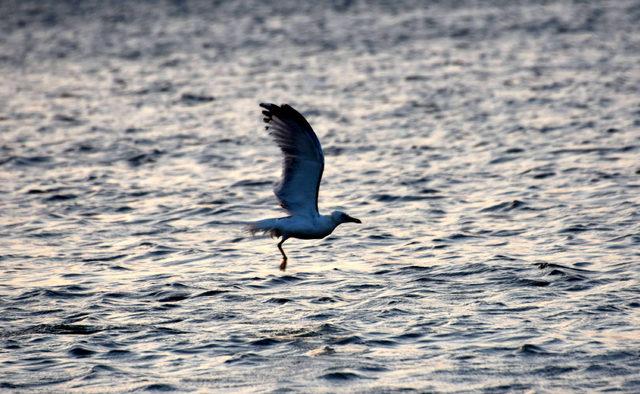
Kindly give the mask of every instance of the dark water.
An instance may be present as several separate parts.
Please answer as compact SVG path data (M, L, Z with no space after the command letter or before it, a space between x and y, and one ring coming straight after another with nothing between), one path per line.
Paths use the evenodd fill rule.
M640 1L584 2L487 2L387 3L335 2L325 8L294 3L226 2L219 5L185 2L1 2L0 16L0 391L101 392L142 390L215 391L485 391L489 392L640 391ZM278 152L260 126L259 101L289 102L307 115L325 147L327 165L319 204L324 212L340 207L365 222L362 226L343 226L324 241L288 241L289 270L278 272L279 254L272 240L246 238L237 223L280 215L270 190L280 171Z

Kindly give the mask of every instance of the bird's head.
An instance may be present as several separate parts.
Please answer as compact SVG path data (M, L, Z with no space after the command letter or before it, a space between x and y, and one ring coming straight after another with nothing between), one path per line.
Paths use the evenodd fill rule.
M331 215L331 217L334 223L338 224L347 223L351 222L360 224L362 222L359 219L352 217L345 213L340 211L333 211Z

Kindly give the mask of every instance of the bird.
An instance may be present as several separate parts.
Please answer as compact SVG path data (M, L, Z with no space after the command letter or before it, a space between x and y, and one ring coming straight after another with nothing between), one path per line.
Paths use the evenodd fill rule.
M275 195L281 206L290 216L252 221L248 226L249 233L255 234L261 232L279 240L277 246L282 256L280 270L285 271L288 259L283 247L284 242L291 238L304 239L321 239L331 234L338 225L345 223L362 223L361 220L337 210L327 215L320 215L318 208L318 195L325 162L322 147L316 134L304 116L288 104L261 103L263 117L266 129L282 152L282 177L273 189Z

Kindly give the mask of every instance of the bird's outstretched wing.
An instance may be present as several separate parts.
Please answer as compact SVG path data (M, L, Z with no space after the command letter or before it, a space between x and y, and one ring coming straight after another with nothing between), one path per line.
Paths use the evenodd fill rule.
M304 117L292 107L286 104L280 106L269 103L261 103L260 106L266 110L261 112L265 115L264 120L267 125L266 128L284 154L282 179L274 186L274 192L279 201L281 206L291 214L302 215L318 215L318 196L320 183L324 167L324 157L321 145L314 131Z

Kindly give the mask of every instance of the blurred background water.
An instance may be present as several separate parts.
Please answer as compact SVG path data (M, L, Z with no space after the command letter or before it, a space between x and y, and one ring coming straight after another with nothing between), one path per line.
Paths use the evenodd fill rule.
M214 391L537 391L640 391L640 65L640 1L495 1L387 2L337 1L322 4L257 1L236 2L4 1L0 2L0 387L1 391L103 392L141 390ZM321 212L341 208L364 221L362 226L344 226L322 241L288 241L289 267L285 274L278 271L280 257L273 240L247 238L240 222L281 215L270 189L280 173L280 154L263 129L258 102L290 103L308 117L325 148L326 166L320 197Z

